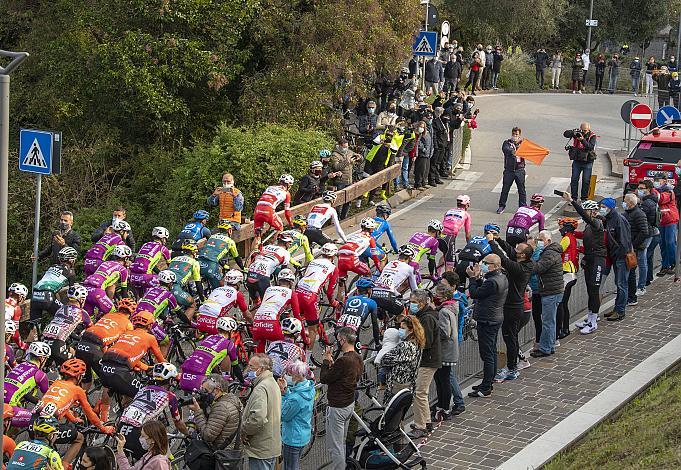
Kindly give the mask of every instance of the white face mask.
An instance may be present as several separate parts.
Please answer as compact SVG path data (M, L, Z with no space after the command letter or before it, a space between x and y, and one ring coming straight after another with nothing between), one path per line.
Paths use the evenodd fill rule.
M227 189L231 189L234 185L234 183L232 182L223 182L223 188Z
M145 438L142 436L141 435L139 439L140 445L144 451L148 451L150 447L149 441Z

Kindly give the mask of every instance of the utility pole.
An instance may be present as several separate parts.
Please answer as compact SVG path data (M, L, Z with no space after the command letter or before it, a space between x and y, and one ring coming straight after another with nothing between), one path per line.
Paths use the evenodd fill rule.
M592 0L590 1L589 20L589 25L587 31L587 36L586 49L591 50L591 38L592 28L591 24L593 19L593 9L594 1Z
M428 31L429 9L430 9L430 0L425 0L425 31ZM423 66L422 83L421 88L425 93L425 81L426 63L427 61L425 55L423 58ZM421 3L424 4L423 0Z
M678 64L681 47L681 10L679 13L679 20L677 36L676 53L676 60Z

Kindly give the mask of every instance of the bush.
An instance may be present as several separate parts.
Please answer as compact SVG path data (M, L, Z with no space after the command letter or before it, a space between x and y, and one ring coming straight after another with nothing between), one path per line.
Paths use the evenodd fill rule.
M524 54L516 55L506 56L501 66L501 70L498 81L498 87L507 92L524 92L537 90L538 86L536 80L534 66L529 62L529 58ZM549 83L550 85L550 70L549 73Z

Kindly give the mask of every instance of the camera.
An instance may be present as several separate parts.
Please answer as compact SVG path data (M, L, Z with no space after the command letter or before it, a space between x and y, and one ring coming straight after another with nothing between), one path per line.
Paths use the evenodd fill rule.
M583 137L583 131L582 133L581 129L574 129L573 131L573 135L574 137L579 139L579 138Z

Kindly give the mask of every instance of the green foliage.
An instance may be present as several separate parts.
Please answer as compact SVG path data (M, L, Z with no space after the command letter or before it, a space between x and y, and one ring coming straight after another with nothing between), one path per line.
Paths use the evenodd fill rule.
M513 55L504 59L498 81L498 86L508 92L516 92L535 91L537 88L534 65L529 63L529 58L524 55ZM549 76L550 83L550 69L546 69ZM563 70L565 74L565 66Z

